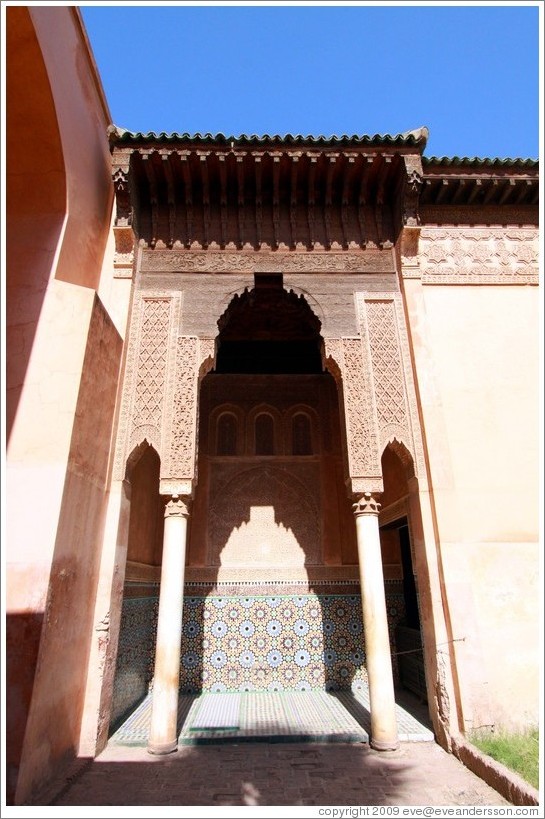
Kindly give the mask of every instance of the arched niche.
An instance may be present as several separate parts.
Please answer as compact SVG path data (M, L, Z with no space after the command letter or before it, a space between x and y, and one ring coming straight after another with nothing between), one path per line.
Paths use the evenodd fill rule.
M161 563L164 525L164 501L159 492L160 468L160 458L155 449L145 441L131 453L127 463L127 477L131 485L131 502L129 524L127 559L127 574L128 578L142 567L160 567Z
M216 373L281 374L322 373L320 323L303 296L283 289L281 274L260 275L256 274L254 287L234 296L227 308L218 321Z

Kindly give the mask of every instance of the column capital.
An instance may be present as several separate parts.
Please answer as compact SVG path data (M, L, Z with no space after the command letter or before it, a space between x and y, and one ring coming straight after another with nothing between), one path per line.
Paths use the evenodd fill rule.
M364 492L352 505L355 517L362 515L373 515L378 516L381 504L378 502L371 492Z
M173 494L168 501L165 508L164 516L165 518L172 517L189 517L189 507L191 500L190 496L182 496L175 494Z

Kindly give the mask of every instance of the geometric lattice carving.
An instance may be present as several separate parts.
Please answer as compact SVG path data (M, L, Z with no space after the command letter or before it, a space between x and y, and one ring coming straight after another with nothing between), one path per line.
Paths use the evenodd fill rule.
M366 303L366 316L373 371L373 375L377 413L381 435L388 434L390 430L394 433L400 430L407 431L407 413L402 369L393 301L371 301Z
M423 283L450 284L538 284L538 232L536 228L519 229L515 228L457 228L441 229L426 227L421 232L419 258Z
M151 300L145 299L143 305L141 325L140 344L137 362L135 393L133 409L133 423L136 427L144 425L160 425L161 411L164 398L164 387L165 383L169 321L170 301L164 300Z
M171 352L179 319L180 295L156 291L143 296L136 294L132 307L132 322L127 348L127 354L116 449L115 476L119 480L124 473L126 460L132 450L145 439L154 447L163 461L162 444L163 411L166 401L167 385Z
M416 475L423 476L425 472L422 442L416 394L412 371L408 337L404 316L401 293L357 293L358 314L362 335L367 338L372 369L373 385L381 453L387 443L395 440L404 444L412 458Z

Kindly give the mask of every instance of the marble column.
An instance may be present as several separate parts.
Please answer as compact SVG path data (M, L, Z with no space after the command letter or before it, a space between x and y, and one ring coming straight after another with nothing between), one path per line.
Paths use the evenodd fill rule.
M187 502L188 498L172 495L165 508L165 518L157 632L150 732L147 751L152 754L167 754L177 750L177 721L180 669L180 659L187 523L189 515Z
M370 745L377 750L395 750L398 746L396 712L384 585L378 519L380 506L370 493L365 492L353 506L356 522L358 552L364 628L366 661L369 686L371 729Z

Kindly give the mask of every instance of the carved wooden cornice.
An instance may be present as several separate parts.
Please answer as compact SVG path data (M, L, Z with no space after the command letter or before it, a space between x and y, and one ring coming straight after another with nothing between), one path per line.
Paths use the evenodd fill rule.
M363 248L370 244L380 247L391 247L399 230L399 195L405 195L406 161L418 162L419 155L394 150L356 146L348 150L325 148L293 149L275 145L266 150L244 150L234 147L207 145L207 149L148 142L144 145L115 146L113 150L113 176L117 199L117 225L123 220L137 225L136 237L149 247L160 247L260 249L263 244L271 248L340 250Z

